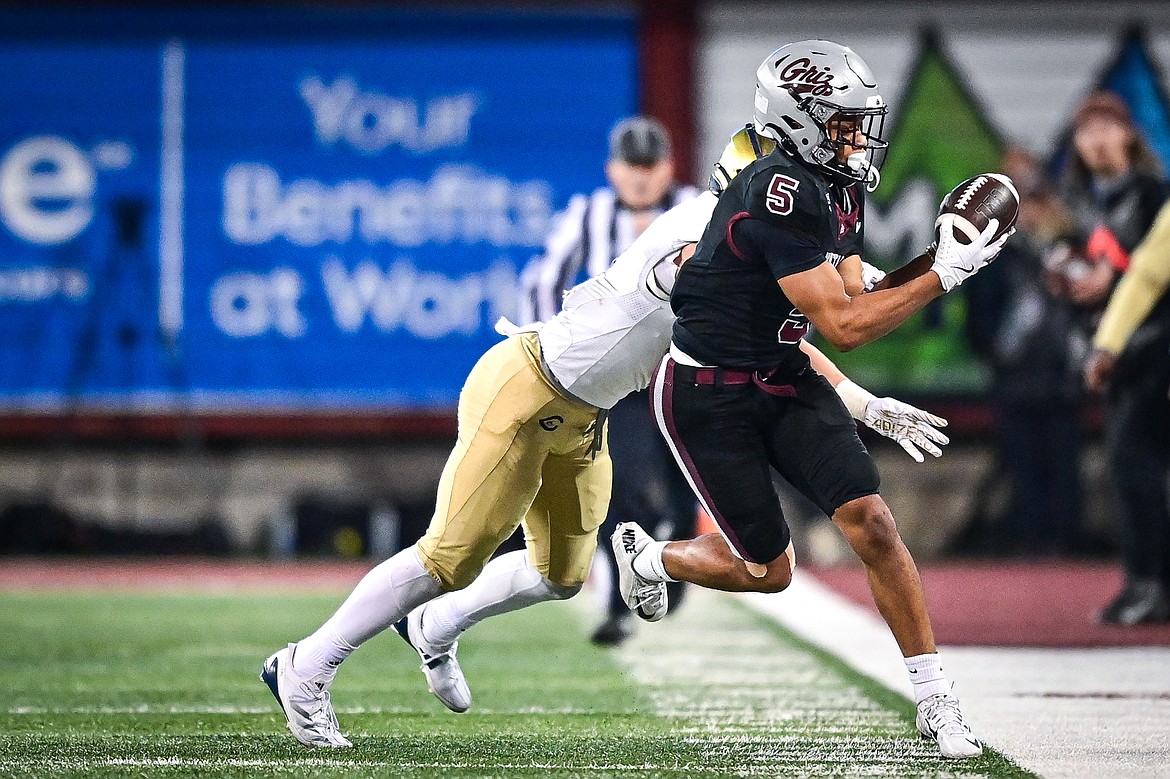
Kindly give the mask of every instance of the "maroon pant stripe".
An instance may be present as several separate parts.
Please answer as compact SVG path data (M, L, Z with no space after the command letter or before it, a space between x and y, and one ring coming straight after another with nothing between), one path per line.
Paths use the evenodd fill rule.
M674 388L675 361L668 357L665 362L654 375L652 381L652 397L655 403L656 419L675 456L676 460L683 469L692 487L702 504L743 559L751 560L732 528L725 522L678 432L674 416L673 396Z

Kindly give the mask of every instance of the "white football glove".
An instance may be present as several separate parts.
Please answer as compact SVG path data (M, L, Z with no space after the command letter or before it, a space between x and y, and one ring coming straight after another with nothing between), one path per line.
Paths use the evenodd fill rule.
M939 237L934 250L934 262L930 268L939 276L943 289L948 292L979 271L994 259L1015 230L1014 227L994 242L990 240L1000 225L997 219L990 219L987 226L981 233L973 235L964 230L972 242L963 245L954 238L956 214L944 213L936 219L935 228ZM971 224L965 220L959 223L962 231L962 224Z
M862 278L865 291L871 291L875 285L883 279L887 274L882 270L864 261L861 262L862 270Z
M925 460L920 448L935 457L942 456L940 446L949 443L949 438L938 429L947 425L947 420L890 397L878 398L849 379L845 379L835 388L854 418L882 435L894 440L919 464Z

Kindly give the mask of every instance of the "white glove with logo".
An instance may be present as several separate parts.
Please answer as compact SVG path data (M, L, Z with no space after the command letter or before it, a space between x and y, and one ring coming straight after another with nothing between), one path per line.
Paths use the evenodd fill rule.
M865 291L871 291L875 285L883 279L887 274L882 270L868 263L861 261L862 271L862 278Z
M938 238L934 251L934 262L931 268L940 278L944 291L948 292L979 271L994 259L1015 230L1014 227L994 242L990 241L1000 225L997 219L990 219L987 226L981 233L973 235L962 228L971 224L965 220L959 221L959 229L971 239L971 243L963 244L953 238L957 215L945 212L936 219L935 227Z
M938 458L942 453L939 445L949 444L949 438L936 428L944 427L948 424L945 419L921 410L911 405L889 397L878 398L849 379L845 379L837 385L836 390L853 417L875 431L897 442L912 458L921 463L925 459L919 448Z

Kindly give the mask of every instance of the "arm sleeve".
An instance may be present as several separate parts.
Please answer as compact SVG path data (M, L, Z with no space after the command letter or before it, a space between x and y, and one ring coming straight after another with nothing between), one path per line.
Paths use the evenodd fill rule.
M532 318L537 321L546 321L560 311L564 292L572 286L583 264L583 243L588 207L588 198L584 195L574 195L564 211L555 218L553 228L546 243L544 254L535 260L533 266L526 270L522 295L529 300Z
M1170 286L1170 204L1162 208L1145 238L1133 252L1129 269L1113 292L1094 338L1094 347L1116 354L1123 351L1130 338Z

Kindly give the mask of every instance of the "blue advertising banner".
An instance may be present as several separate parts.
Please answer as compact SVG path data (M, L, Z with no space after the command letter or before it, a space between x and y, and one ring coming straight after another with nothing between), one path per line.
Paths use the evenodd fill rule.
M380 12L331 27L306 10L262 26L220 10L231 35L219 35L209 12L171 18L151 17L87 44L84 31L56 37L47 23L38 34L0 46L0 69L16 77L0 82L0 403L14 411L102 406L135 410L264 408L321 410L451 408L470 366L497 339L492 324L515 310L518 270L539 251L552 216L573 194L602 184L606 135L613 122L637 108L634 21L626 17L453 16L437 12Z
M128 293L118 300L124 270L116 266L128 237L118 226L141 232L145 201L159 186L159 90L158 47L145 44L110 46L72 42L49 47L38 44L0 45L0 71L10 75L0 85L0 217L0 394L8 405L41 404L82 392L107 392L120 385L129 390L159 379L141 374L144 362L158 358L136 333L156 331L157 262L153 255L126 271L142 275L139 296Z

